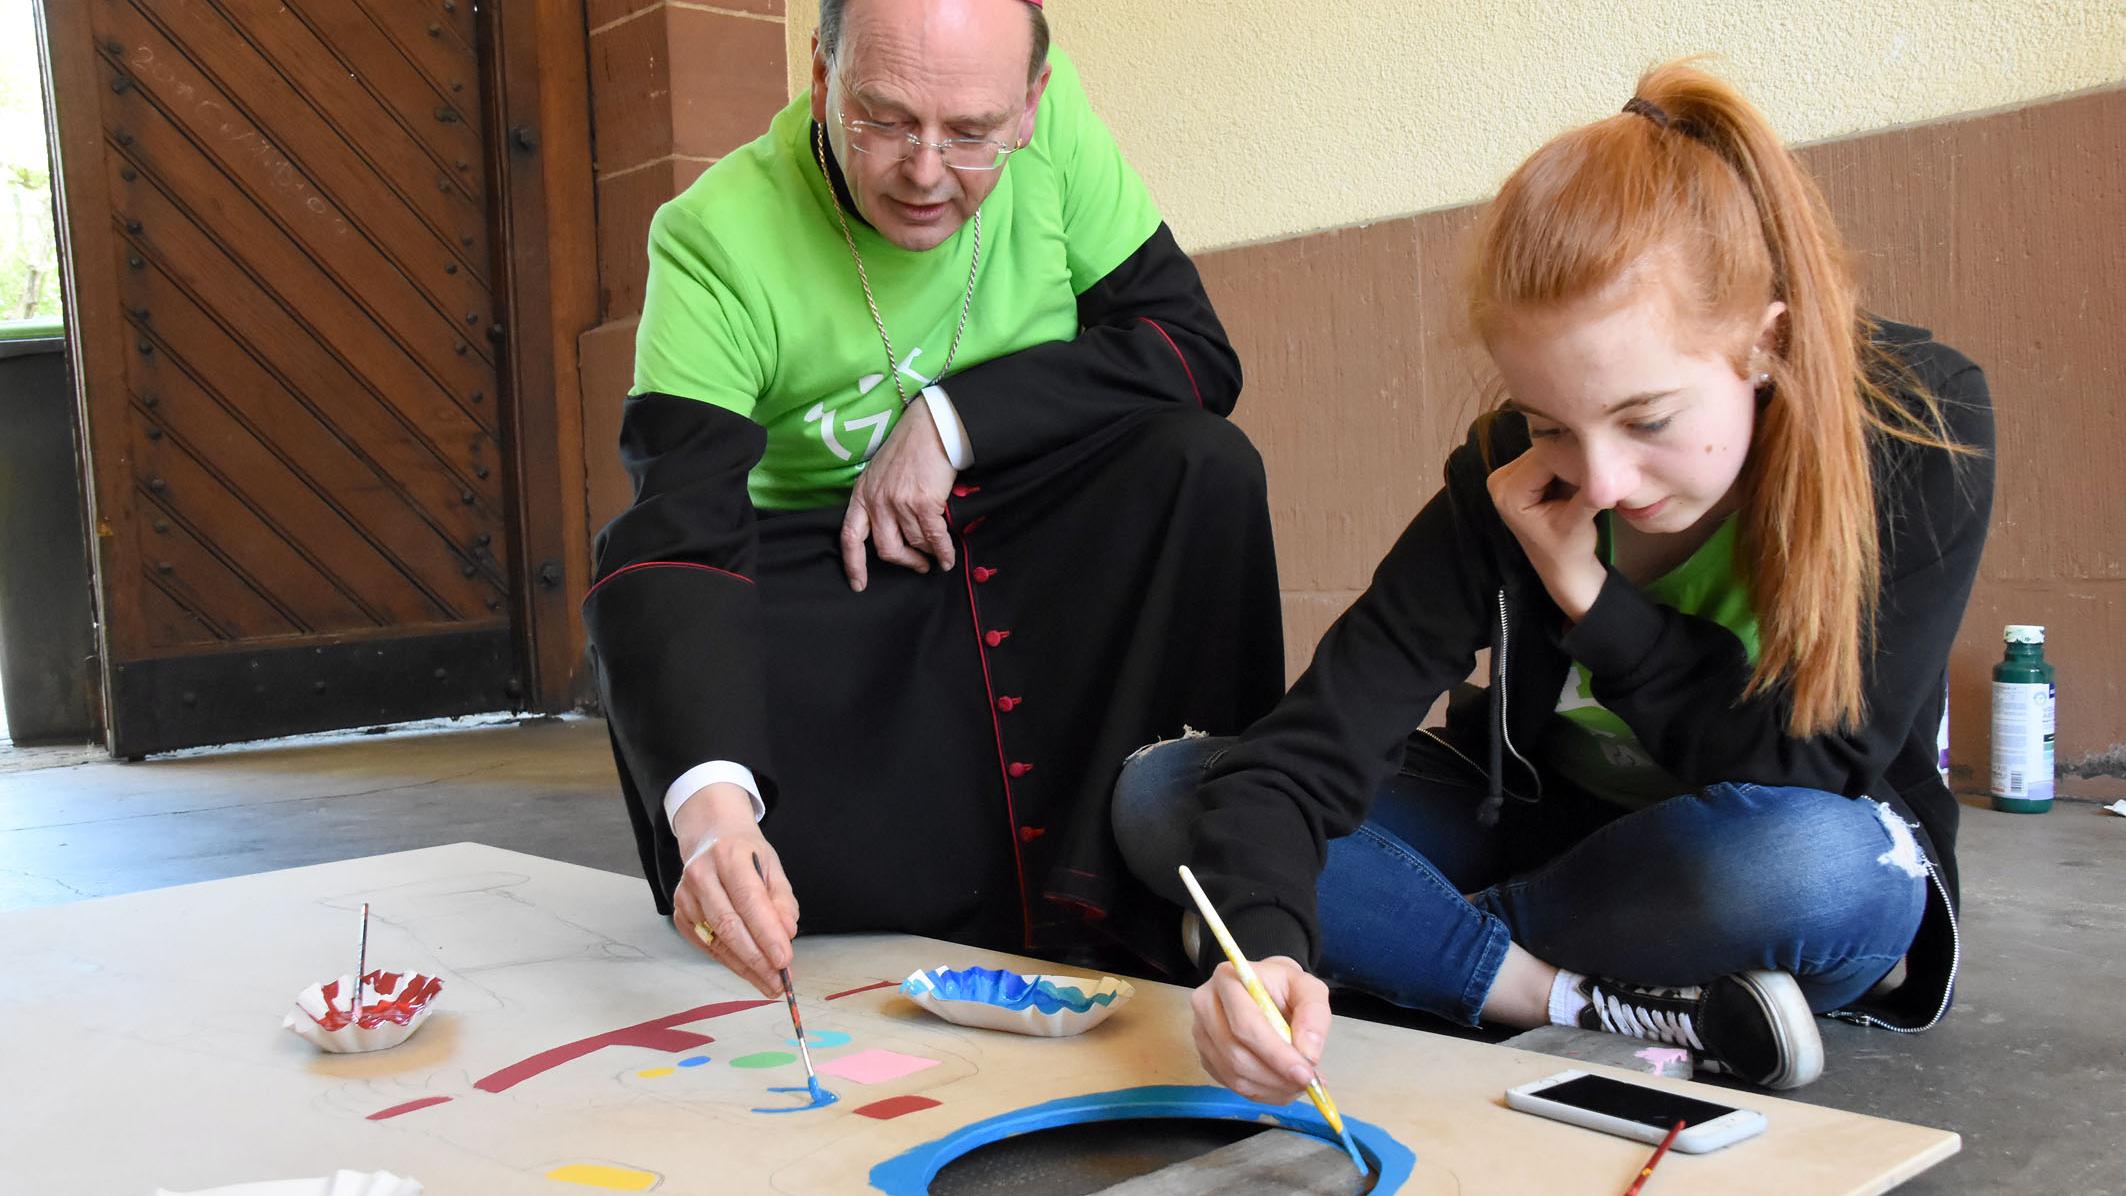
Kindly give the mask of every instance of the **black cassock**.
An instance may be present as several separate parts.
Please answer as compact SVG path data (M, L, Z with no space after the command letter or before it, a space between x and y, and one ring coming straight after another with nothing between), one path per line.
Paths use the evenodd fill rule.
M842 506L792 512L755 511L744 484L766 441L760 426L708 403L652 392L627 399L621 449L636 486L636 503L603 532L585 618L642 863L659 911L668 913L681 862L661 802L673 779L701 762L727 758L752 768L769 810L763 825L793 884L806 932L889 930L1069 958L1121 944L1153 964L1169 961L1178 936L1172 912L1126 877L1109 825L1110 788L1129 751L1190 728L1233 734L1270 709L1282 690L1281 619L1261 461L1241 431L1225 419L1238 395L1240 370L1193 267L1163 225L1136 254L1079 298L1081 335L970 367L944 380L976 455L947 504L960 561L953 571L918 574L871 558L867 590L851 592L839 559Z

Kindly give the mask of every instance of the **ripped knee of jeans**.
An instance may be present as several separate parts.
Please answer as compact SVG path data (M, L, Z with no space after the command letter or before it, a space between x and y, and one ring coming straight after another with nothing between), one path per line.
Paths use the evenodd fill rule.
M1181 735L1177 738L1156 740L1146 744L1135 750L1124 760L1125 765L1152 751L1168 744L1193 739L1208 738L1208 732L1196 729L1184 723Z
M1911 827L1887 804L1876 802L1877 815L1891 839L1892 847L1876 858L1878 864L1899 869L1908 877L1918 879L1927 876L1927 865Z

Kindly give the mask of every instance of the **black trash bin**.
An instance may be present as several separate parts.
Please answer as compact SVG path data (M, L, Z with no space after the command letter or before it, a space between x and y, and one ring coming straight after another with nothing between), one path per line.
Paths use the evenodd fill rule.
M93 607L71 375L62 326L54 321L0 323L0 495L0 689L4 689L8 734L18 743L86 742L100 737L95 705Z

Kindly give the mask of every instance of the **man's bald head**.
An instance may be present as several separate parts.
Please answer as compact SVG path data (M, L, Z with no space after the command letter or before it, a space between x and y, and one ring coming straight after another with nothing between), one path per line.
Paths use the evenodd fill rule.
M945 160L946 143L985 143L999 155L1028 144L1035 131L1039 103L1050 76L1039 8L1019 0L823 0L823 24L814 41L812 119L822 127L858 211L882 236L901 248L920 253L943 243L971 219L1002 177L1003 158L977 151L997 167L953 167Z
M847 25L869 19L918 22L939 17L956 18L973 23L991 15L982 9L1016 8L1024 11L1030 34L1028 80L1038 75L1046 61L1051 37L1042 6L1022 0L821 0L817 33L820 51L833 59Z

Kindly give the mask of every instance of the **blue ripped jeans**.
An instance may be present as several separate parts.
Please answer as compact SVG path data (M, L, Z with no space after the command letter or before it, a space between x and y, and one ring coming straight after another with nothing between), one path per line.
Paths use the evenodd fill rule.
M1787 970L1818 1013L1839 1009L1864 995L1907 952L1925 909L1927 880L1916 841L1906 825L1880 803L1803 788L1724 783L1609 819L1533 870L1507 876L1501 829L1479 826L1475 812L1485 793L1482 774L1444 750L1415 752L1403 771L1385 785L1356 833L1331 841L1317 888L1323 980L1474 1026L1512 942L1544 961L1579 973L1641 983L1687 985L1750 969ZM1194 791L1231 739L1195 738L1159 744L1130 759L1117 783L1114 816L1116 834L1132 870L1155 892L1186 905L1174 866L1188 860L1190 828L1201 811Z

